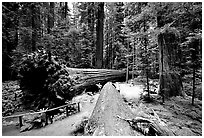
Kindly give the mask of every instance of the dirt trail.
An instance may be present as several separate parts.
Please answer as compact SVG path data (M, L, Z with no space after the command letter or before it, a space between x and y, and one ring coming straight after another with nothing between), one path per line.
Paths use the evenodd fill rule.
M163 105L160 104L161 99L157 99L152 103L147 103L143 102L139 104L138 103L134 103L134 98L138 99L136 98L140 95L138 95L137 91L142 89L141 86L136 86L129 88L124 84L122 84L121 91L122 91L121 95L123 95L127 98L133 99L132 101L126 101L131 103L130 106L133 112L136 109L140 108L142 109L146 107L151 108L156 112L161 120L173 131L175 135L184 136L202 136L202 101L196 100L195 102L195 106L191 106L191 98L189 97L184 98L180 97L173 97L170 99L165 101L165 104ZM86 94L75 98L76 101L82 101L82 111L74 115L64 119L60 121L57 121L52 124L40 129L33 129L33 130L21 133L19 132L20 130L14 126L7 126L2 128L2 135L5 136L9 135L10 136L40 136L38 135L45 136L61 136L72 135L71 133L73 132L77 125L81 120L85 116L90 116L94 108L99 95L98 93L93 97L90 96ZM112 110L111 107L106 110ZM114 100L114 95L113 98Z
M62 120L57 121L43 128L37 129L32 129L32 130L20 133L20 129L13 125L9 126L3 126L2 131L2 135L5 136L69 136L73 135L71 134L76 128L77 124L79 124L84 117L89 117L91 114L98 98L99 94L97 94L92 97L85 94L86 95L81 96L79 100L81 100L81 112L66 118Z

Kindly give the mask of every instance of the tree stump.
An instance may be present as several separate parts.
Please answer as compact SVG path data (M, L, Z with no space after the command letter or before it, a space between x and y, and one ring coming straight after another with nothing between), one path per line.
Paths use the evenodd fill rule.
M176 36L175 32L174 32L168 28L162 32L158 35L159 54L159 72L160 76L159 78L160 84L159 82L160 86L159 85L160 90L159 94L162 95L164 94L165 97L178 96L178 95L182 96L186 95L182 92L182 83L181 78L177 70L179 61L179 55L178 53L179 49L178 40L178 36Z

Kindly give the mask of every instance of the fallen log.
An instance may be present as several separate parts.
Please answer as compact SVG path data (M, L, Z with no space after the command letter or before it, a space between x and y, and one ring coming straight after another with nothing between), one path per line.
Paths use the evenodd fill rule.
M148 114L147 109L142 109L145 110L139 113L135 114L134 114L123 100L119 93L118 92L112 84L112 83L108 82L108 83L104 85L103 89L101 90L100 95L97 102L93 112L85 128L85 135L104 136L132 136L136 135L139 136L143 135L154 136L173 136L174 134L163 124L156 113L152 110L151 114Z
M129 108L122 99L122 98L111 82L107 82L104 86L100 92L100 95L97 102L93 112L85 128L85 135L104 136L132 136L136 135L140 136L142 134L133 130L129 124L125 121L118 118L117 119L117 115L123 116L127 118L133 118L134 116L130 109Z
M71 78L73 78L76 80L74 84L75 85L71 86L69 90L77 95L83 92L84 90L92 87L99 83L103 85L109 81L114 82L119 81L117 82L121 82L125 81L126 72L121 70L117 70L103 69L83 69L71 68L67 68L67 70L69 73ZM76 76L78 76L77 79L76 78Z
M47 53L43 51L37 52L26 55L22 58L21 64L18 69L19 73L20 87L23 92L23 96L22 100L24 105L29 108L33 108L33 110L38 110L44 108L51 108L49 107L64 105L67 100L71 100L75 96L82 93L85 90L89 90L97 88L96 84L100 83L102 85L109 81L125 81L126 72L119 70L97 69L88 69L68 68L67 66L56 61L54 57L52 57L51 62L48 58Z

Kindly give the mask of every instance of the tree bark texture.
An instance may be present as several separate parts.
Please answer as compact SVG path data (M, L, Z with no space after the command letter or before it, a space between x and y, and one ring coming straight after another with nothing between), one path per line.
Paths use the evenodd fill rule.
M64 16L65 20L66 19L68 10L68 3L66 1L65 3Z
M93 112L90 118L88 123L85 128L85 131L86 135L101 136L128 136L141 135L135 131L134 132L129 124L129 123L119 118L117 118L117 115L122 116L126 118L133 118L134 116L130 109L129 108L124 102L122 98L111 82L106 83L101 91L97 102Z
M104 84L109 81L114 82L118 81L121 82L125 81L126 72L121 70L117 70L101 69L81 69L71 68L67 68L67 70L71 76L78 76L77 83L69 89L76 95L80 94L84 91L83 90L90 88L95 85L99 83L103 85ZM131 75L130 73L129 75Z
M51 32L51 30L54 25L54 9L55 3L54 2L50 2L49 8L48 19L48 26L47 31L49 35ZM48 53L49 61L51 61L51 47L49 43L48 49Z
M103 32L104 16L104 2L100 2L98 5L98 19L96 29L97 40L96 41L96 56L95 54L96 58L96 68L102 68L103 66Z
M36 49L36 40L37 42L36 38L37 40L37 35L36 20L36 15L37 15L36 11L36 7L34 3L31 5L32 19L32 51L35 51Z
M160 90L159 94L164 94L165 97L168 97L180 95L184 96L184 94L182 91L182 83L180 75L176 72L176 69L174 65L178 60L178 56L177 52L178 44L176 39L177 39L174 33L167 30L167 31L158 35L159 54L159 70L160 76L159 75L160 84L159 82L160 86L159 85Z
M94 2L90 2L88 8L88 27L91 34L90 33L91 37L91 41L90 39L91 47L91 51L96 51L95 50L95 34L94 36L95 30L95 12L94 8L95 6ZM95 66L93 63L93 59L95 59L95 57L94 52L92 52L90 56L91 60L90 58L91 62L91 66Z
M146 75L147 87L148 97L150 97L149 84L149 71L148 67L149 69L148 64L148 41L147 36L144 36L144 40L145 54L145 60L146 64L145 62L146 66L145 64ZM147 23L145 19L144 20L144 32L148 31L147 30Z
M120 94L112 84L113 83L109 82L104 85L104 86L100 92L100 95L98 99L95 107L92 113L86 126L85 127L85 135L94 136L141 136L145 135L150 136L155 136L155 134L159 136L172 136L174 135L171 130L169 130L167 126L163 123L162 123L160 119L153 109L151 110L148 108L142 105L138 107L137 112L136 114L133 113L125 102ZM145 124L150 127L148 128L144 128L143 124ZM147 133L142 130L147 129L148 129ZM153 130L150 129L152 128Z
M49 35L51 32L51 30L54 25L54 9L55 3L54 2L50 2L48 16L48 27L47 30Z

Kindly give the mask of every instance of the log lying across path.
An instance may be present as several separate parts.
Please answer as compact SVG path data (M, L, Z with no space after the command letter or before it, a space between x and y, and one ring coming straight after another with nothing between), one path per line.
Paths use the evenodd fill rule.
M104 86L100 93L100 95L88 123L85 128L85 135L102 136L136 136L147 135L158 136L156 135L162 136L166 136L173 135L173 134L166 126L162 124L157 114L153 111L153 115L151 115L145 112L145 109L142 110L140 114L133 114L133 113L128 106L124 101L117 90L115 88L110 81L104 85Z
M101 83L99 84L103 84L102 85L109 81L114 82L119 81L117 82L121 82L125 81L126 75L126 71L122 70L118 70L104 69L88 69L70 68L66 68L66 69L69 73L70 76L76 80L76 81L75 85L70 88L70 91L72 91L76 94L75 95L79 94L85 89L90 88L96 84ZM129 75L131 75L130 73Z
M126 70L97 69L88 69L70 68L65 65L58 62L52 57L52 60L46 59L47 55L45 53L40 59L35 61L35 65L30 58L25 59L22 66L19 70L19 80L21 89L23 92L23 98L24 104L34 108L36 110L43 108L51 108L66 104L64 102L71 100L75 96L80 94L84 92L84 90L88 91L88 89L93 92L98 92L96 84L100 83L102 85L109 81L113 82L116 81L125 81L126 75ZM39 58L35 57L36 53L31 55L32 59Z

